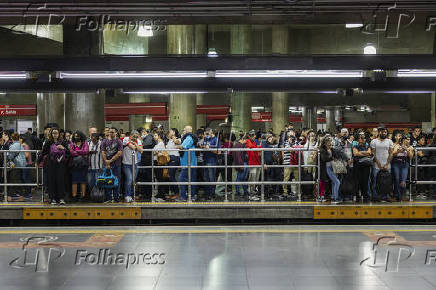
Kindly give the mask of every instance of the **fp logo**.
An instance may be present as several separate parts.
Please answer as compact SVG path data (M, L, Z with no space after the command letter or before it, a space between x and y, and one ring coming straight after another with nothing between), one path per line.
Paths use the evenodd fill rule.
M378 32L385 32L385 38L399 38L399 31L401 27L406 27L410 25L414 22L415 18L415 13L407 10L398 8L396 3L389 8L381 10L379 6L372 14L372 18L369 22L365 23L361 29L361 32L367 34L375 34Z
M35 272L48 272L51 261L59 259L65 254L65 249L61 247L50 242L57 239L56 237L51 237L45 236L43 237L31 237L23 239L24 243L22 247L22 255L12 260L9 264L10 267L19 269L28 268L34 268Z
M373 245L370 256L361 261L360 266L364 265L373 268L383 268L385 272L398 272L400 263L408 259L413 256L415 252L414 248L406 244L397 243L395 237L391 236L386 236L378 239Z

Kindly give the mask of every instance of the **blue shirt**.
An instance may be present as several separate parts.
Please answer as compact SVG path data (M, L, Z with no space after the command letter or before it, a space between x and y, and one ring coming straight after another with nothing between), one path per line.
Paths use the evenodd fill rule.
M191 149L195 148L195 147L192 136L187 136L181 145L183 148L184 149ZM180 159L180 165L183 166L187 166L188 164L188 152L185 151L185 152L181 158ZM191 151L193 152L190 152L190 158L191 166L196 166L197 164L197 159L195 151Z
M217 154L211 151L204 151L203 158L204 158L204 162L208 163L212 163L216 164L217 160ZM218 140L216 136L214 137L205 137L203 145L209 145L209 149L216 148L218 148Z
M7 156L8 154L8 159L14 162L15 167L26 167L26 162L25 153L23 152L13 152L9 153L8 151ZM16 141L10 145L9 150L24 150L24 147L17 141Z

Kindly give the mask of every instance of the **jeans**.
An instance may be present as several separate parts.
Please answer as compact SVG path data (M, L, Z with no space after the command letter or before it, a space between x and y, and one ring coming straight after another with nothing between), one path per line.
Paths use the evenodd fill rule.
M393 162L392 165L392 173L394 177L394 192L397 198L402 199L403 196L406 190L406 184L409 168L409 163L407 162L402 163L398 162ZM400 186L402 182L404 182L404 186Z
M22 178L24 183L31 183L31 181L30 174L32 169L29 167L32 167L32 165L26 165L27 168L26 169L22 169ZM24 189L25 197L30 198L31 196L31 187L29 186L25 186Z
M216 182L216 167L212 167L214 168L204 168L203 176L206 183L207 182ZM214 196L215 195L215 191L216 185L206 185L205 188L206 188L206 192L208 192L210 197ZM208 162L204 164L207 166L216 166L216 162Z
M179 182L188 182L188 168L183 168L180 173L179 178ZM186 185L180 185L180 189L181 199L187 200L187 190L188 186ZM196 180L196 168L191 168L191 182L195 182ZM196 190L196 186L191 186L191 199L193 199L195 198Z
M177 156L170 155L170 161L169 166L179 166L180 164L180 158L181 157ZM177 168L170 168L169 171L169 181L172 182L177 182L176 175ZM171 184L170 189L174 194L178 194L179 192L178 186L176 185L172 185Z
M111 189L107 189L105 190L106 196L106 200L112 200L112 199L116 201L119 200L120 187L121 179L121 167L122 166L118 165L111 164L111 169L113 174L118 180L118 186L115 188Z
M137 174L138 176L138 171L137 164L133 165L135 166L135 175L133 178L132 171L132 167L134 167L130 164L124 164L122 165L124 176L124 189L126 192L125 197L129 196L132 197L133 195L133 181L136 180Z
M387 198L387 196L378 196L378 194L376 191L377 178L378 172L381 170L377 167L372 167L372 177L371 194L371 198ZM389 167L388 171L391 172L391 170Z
M338 178L333 171L332 167L328 166L326 168L327 174L329 178L332 182L332 200L338 200L339 196L339 192L340 182Z
M355 165L354 169L354 175L356 180L358 184L358 190L360 190L361 194L361 196L365 199L369 198L368 197L368 187L370 176L371 167L369 166ZM358 193L357 191L356 194Z
M96 187L96 181L100 173L100 170L98 169L88 169L88 187L90 191L92 190L95 185Z
M261 168L249 168L249 177L248 177L250 182L258 182L261 172ZM255 194L256 192L256 185L251 185L249 186L250 194Z
M237 171L236 183L237 182L242 182L247 181L248 175L248 167L240 168L243 170L241 171ZM242 187L244 192L244 196L248 194L248 188L247 184L242 185ZM236 185L235 188L237 194L239 194L240 185ZM244 166L247 166L247 164L248 163L244 162Z

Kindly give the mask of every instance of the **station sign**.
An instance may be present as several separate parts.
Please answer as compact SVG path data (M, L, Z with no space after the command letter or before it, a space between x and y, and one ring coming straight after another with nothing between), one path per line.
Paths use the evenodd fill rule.
M19 116L35 116L36 114L36 105L0 105L0 117Z

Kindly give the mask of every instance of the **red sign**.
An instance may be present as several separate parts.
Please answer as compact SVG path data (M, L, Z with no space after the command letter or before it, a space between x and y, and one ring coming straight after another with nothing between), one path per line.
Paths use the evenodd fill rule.
M36 114L36 105L0 105L0 116L35 116Z
M252 122L272 122L272 113L270 112L253 112L252 115ZM300 115L289 115L289 122L296 123L302 123L303 121L303 117ZM319 123L324 123L326 122L325 118L319 117L317 119L318 124Z
M118 116L139 115L167 115L167 107L166 103L131 103L129 104L105 104L105 113L106 117L111 116Z
M226 105L197 105L197 110L196 108L197 114L217 115L226 115L228 114L230 110L230 106Z

